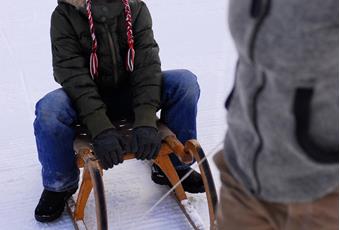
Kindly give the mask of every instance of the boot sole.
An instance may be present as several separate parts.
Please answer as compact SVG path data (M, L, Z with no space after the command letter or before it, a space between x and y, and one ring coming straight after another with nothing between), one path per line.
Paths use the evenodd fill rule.
M65 206L63 206L63 207L53 214L49 215L36 215L35 213L35 219L40 222L44 223L51 222L59 218L62 214L64 210Z

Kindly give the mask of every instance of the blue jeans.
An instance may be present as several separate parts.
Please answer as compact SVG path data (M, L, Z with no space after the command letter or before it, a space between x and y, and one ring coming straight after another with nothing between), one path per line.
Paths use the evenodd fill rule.
M77 115L70 99L63 89L58 89L49 93L36 103L36 118L34 122L34 130L38 152L40 162L42 166L42 175L44 188L50 191L55 191L60 192L78 187L79 174L79 170L75 162L75 156L73 148L73 143L76 133L74 125L77 121ZM163 85L161 101L161 120L176 134L178 139L183 143L190 139L196 139L196 126L197 104L200 95L200 91L196 76L188 70L173 70L163 72ZM182 164L173 153L171 157L176 169L184 169L190 166Z

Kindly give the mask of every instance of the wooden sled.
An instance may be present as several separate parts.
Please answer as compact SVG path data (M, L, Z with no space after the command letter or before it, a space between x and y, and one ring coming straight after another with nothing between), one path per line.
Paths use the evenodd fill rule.
M216 224L215 220L216 215L217 197L215 186L208 162L207 160L203 160L205 155L199 143L195 140L189 140L183 145L169 129L164 125L158 122L158 127L162 140L161 148L158 156L153 162L159 166L166 175L173 186L178 184L174 191L179 204L190 223L196 229L203 229L191 216L186 205L188 200L185 192L182 186L178 175L168 155L174 152L183 163L191 163L194 159L198 162L203 162L198 166L203 179L208 205L210 221L210 229L216 229ZM72 217L76 229L86 229L84 221L84 215L85 207L92 189L94 190L97 225L97 230L107 230L108 226L107 211L104 190L104 184L102 179L103 171L95 157L88 137L85 133L80 133L74 143L74 149L76 154L77 164L79 168L84 168L80 186L76 200L70 199L68 202L68 210ZM129 137L132 126L124 120L114 124L123 135ZM124 160L134 159L136 155L129 153L124 156Z

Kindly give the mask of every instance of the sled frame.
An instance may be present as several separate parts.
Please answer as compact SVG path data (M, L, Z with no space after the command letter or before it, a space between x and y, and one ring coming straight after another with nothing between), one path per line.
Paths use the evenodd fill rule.
M190 218L181 204L181 201L188 199L181 183L178 183L180 179L170 159L170 154L175 153L182 163L192 163L194 158L199 163L199 168L203 181L207 199L209 212L210 224L210 229L216 229L216 217L217 195L216 190L210 168L205 156L204 152L197 140L189 140L183 145L169 129L163 124L158 121L158 129L162 139L161 147L158 156L152 162L159 166L165 174L173 186L178 184L174 191L177 201L191 225L194 229L198 229L194 222ZM76 160L78 168L83 168L83 173L80 186L75 202L72 197L68 202L68 210L71 215L73 221L76 229L87 229L84 220L85 208L90 194L93 189L95 199L97 226L97 230L108 230L108 225L107 210L104 189L104 184L102 178L103 174L103 170L95 156L89 137L81 131L74 142L74 150L76 154ZM129 136L131 132L132 127L125 119L115 124L123 136ZM131 153L127 153L124 157L124 161L126 160L135 159L135 154Z

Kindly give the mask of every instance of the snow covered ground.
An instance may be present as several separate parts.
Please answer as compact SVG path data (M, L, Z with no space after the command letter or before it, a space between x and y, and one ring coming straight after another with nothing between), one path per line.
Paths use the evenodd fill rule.
M32 124L34 117L34 106L36 101L51 90L59 87L53 80L51 64L49 33L50 15L56 5L56 1L36 0L15 2L11 1L3 1L0 10L0 66L1 70L0 91L0 145L2 161L0 165L0 229L73 229L72 223L66 213L60 220L50 224L41 224L34 221L33 212L42 190L40 174L40 167L37 156ZM236 56L226 24L226 12L227 0L210 1L206 0L146 0L153 17L155 36L161 48L161 57L164 69L186 68L192 71L198 76L201 89L198 117L198 138L209 157L217 188L220 184L217 171L211 159L212 155L221 145L226 129L225 113L223 103L233 84L233 74ZM173 197L169 196L148 216L143 215L168 191L166 187L153 184L150 179L150 168L143 162L132 160L105 173L106 193L109 211L110 229L192 229L178 207ZM195 205L204 221L208 224L208 216L203 195L190 195L190 199ZM94 230L93 199L86 209L89 228Z

